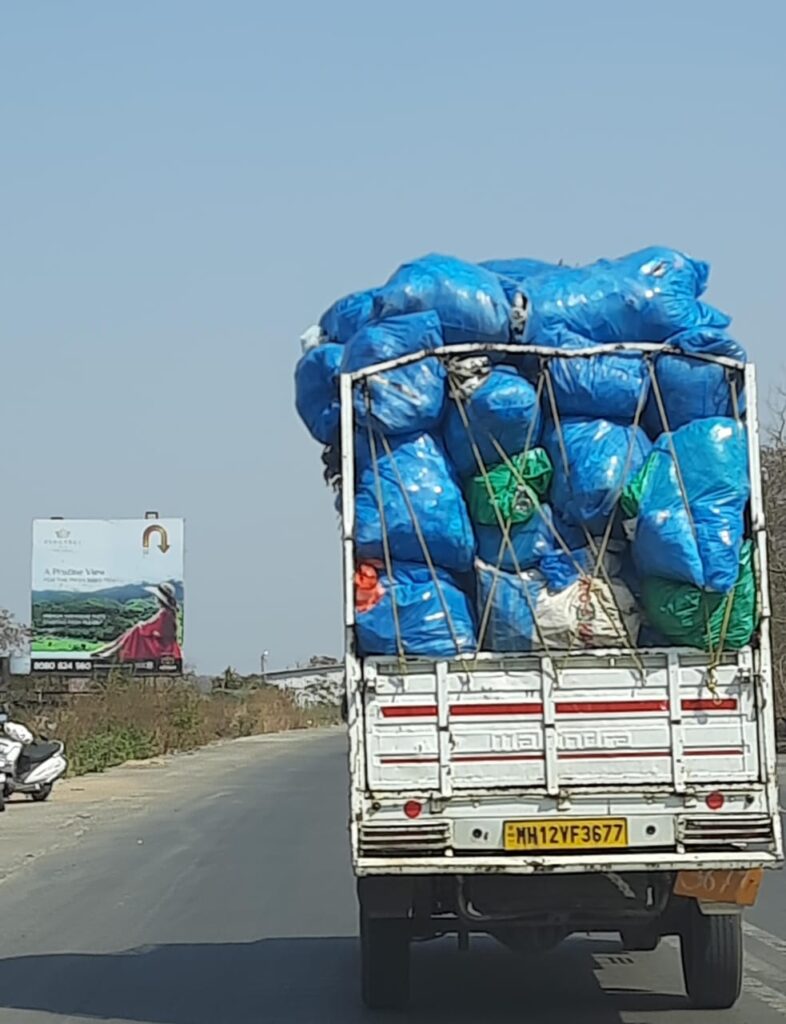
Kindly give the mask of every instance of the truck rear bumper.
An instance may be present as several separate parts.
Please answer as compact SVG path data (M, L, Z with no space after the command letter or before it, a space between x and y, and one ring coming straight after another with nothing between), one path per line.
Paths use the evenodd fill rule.
M693 853L677 854L673 852L617 853L611 854L589 854L579 858L575 855L518 856L514 855L452 856L447 855L399 857L376 856L355 858L354 867L357 876L362 877L381 875L439 875L512 874L522 875L541 874L612 873L724 869L729 870L745 870L756 867L779 868L783 862L776 854L764 852L735 855L727 853Z

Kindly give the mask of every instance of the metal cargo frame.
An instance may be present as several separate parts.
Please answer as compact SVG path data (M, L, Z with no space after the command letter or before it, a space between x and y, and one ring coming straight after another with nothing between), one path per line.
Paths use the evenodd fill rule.
M493 873L521 874L586 871L606 872L728 868L777 867L783 860L783 846L777 786L777 758L771 662L767 545L761 478L755 368L727 358L683 352L658 344L615 344L570 351L532 346L463 344L421 351L340 376L342 509L345 656L351 795L350 831L354 869L358 875L390 874L417 875ZM725 792L749 799L755 789L758 814L744 819L769 830L766 848L734 853L691 850L690 837L682 834L678 851L638 850L590 854L577 860L576 855L515 855L496 850L469 855L457 854L445 842L444 822L455 826L462 816L490 809L499 817L511 816L532 800L550 800L556 807L565 794L555 773L556 755L554 704L548 685L555 675L550 652L530 656L539 662L545 733L545 784L525 788L452 790L447 754L450 674L467 673L467 663L427 662L417 658L407 663L406 672L428 669L436 680L439 784L428 790L407 785L380 794L371 790L367 771L364 664L355 651L354 556L355 481L353 388L360 382L424 359L496 354L531 355L543 358L583 358L627 352L645 354L671 353L716 363L744 374L751 491L750 508L760 617L755 648L738 652L730 663L737 669L747 666L754 700L758 761L758 779L730 784L718 779ZM585 814L611 800L644 801L651 809L674 816L676 795L682 804L693 805L706 789L685 785L682 777L681 736L673 667L681 657L702 658L696 650L661 648L645 652L663 658L670 668L672 775L665 784L581 786L580 795ZM374 841L373 813L381 811L391 827L397 826L413 837L414 850L405 855L385 854L384 841L371 856L367 851ZM417 795L442 817L424 817L419 833L400 812L403 801ZM517 655L481 654L472 656L473 671L484 672L490 664L516 660ZM611 660L624 658L629 649L590 651L592 657ZM375 674L388 659L367 658L369 674ZM723 818L734 834L734 814ZM366 837L365 852L361 852L361 829Z

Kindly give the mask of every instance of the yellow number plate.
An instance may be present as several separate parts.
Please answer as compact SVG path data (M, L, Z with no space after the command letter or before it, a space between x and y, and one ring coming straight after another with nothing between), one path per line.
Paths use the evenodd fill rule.
M566 819L557 821L531 820L504 822L504 850L523 852L545 851L615 849L628 847L628 827L626 818Z

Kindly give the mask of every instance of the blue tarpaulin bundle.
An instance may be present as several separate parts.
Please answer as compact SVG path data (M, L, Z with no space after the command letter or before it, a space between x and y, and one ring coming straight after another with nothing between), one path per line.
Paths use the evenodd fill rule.
M530 520L524 523L510 525L507 539L503 541L503 532L499 526L474 524L479 558L484 562L515 572L537 566L543 558L553 552L555 543L551 509L546 505L540 505Z
M529 295L529 314L525 336L526 343L560 347L569 344L638 342L662 342L681 331L692 332L705 329L726 329L731 321L727 315L699 300L707 285L709 266L675 250L651 246L616 260L604 260L579 268L559 268L533 278Z
M481 645L484 650L504 652L529 652L536 646L535 613L538 601L546 586L544 578L536 571L518 574L504 571L482 563L477 564L477 600L478 616L481 621L486 618L485 633Z
M434 429L442 419L446 399L445 370L436 358L429 358L382 374L377 374L355 389L355 419L359 426L370 424L386 433L397 434ZM345 346L341 371L347 373L406 355L440 347L442 340L439 319L432 311L393 318L361 328Z
M588 420L575 419L549 425L544 432L543 443L554 464L554 476L551 492L551 504L568 525L583 527L593 533L601 534L615 509L623 489L629 478L640 470L651 450L651 442L641 428L614 423L604 419Z
M399 653L399 640L405 655L447 658L474 652L477 643L474 618L469 598L457 585L449 573L437 568L435 575L425 566L394 561L391 578L382 567L377 567L378 583L371 599L360 602L356 615L356 634L360 655L395 655Z
M703 418L735 416L735 397L738 412L745 410L744 395L739 372L722 365L687 355L665 354L656 357L655 373L667 423L665 427L654 391L649 395L644 421L650 437L657 437L667 430L676 430L694 420Z
M340 299L327 310L321 318L319 324L328 341L345 345L357 331L371 322L374 316L374 290L369 290L350 294Z
M431 254L400 267L375 297L375 315L381 319L402 314L431 310L439 316L446 344L458 344L464 342L507 343L511 338L511 311L509 302L497 275L482 267L440 254Z
M524 450L529 437L530 449L536 446L539 436L540 412L535 388L511 367L497 366L467 400L462 400L462 407L469 424L469 432L455 400L449 402L444 425L444 433L446 448L462 478L480 473L473 447L476 444L486 469L505 461L500 451L509 457Z
M562 417L593 418L601 411L604 418L624 423L633 423L638 411L640 419L644 411L649 388L649 374L646 363L639 353L607 355L603 357L555 358L548 363L558 413Z
M344 350L342 346L334 344L324 344L310 350L303 355L297 365L295 372L296 408L312 436L321 443L327 445L335 443L338 437L340 418L339 379Z
M475 553L475 540L463 494L438 442L427 434L392 438L389 443L390 455L386 451L380 438L376 442L377 461L359 459L357 475L355 541L359 557L380 559L384 557L383 524L379 511L378 486L381 491L382 507L391 558L402 561L425 562L426 557L412 517L413 511L433 562L440 567L462 573L471 570Z
M658 440L640 478L639 485L640 498L633 549L637 569L642 576L653 576L692 584L699 588L727 594L736 583L744 532L744 511L749 495L748 457L746 431L742 424L730 418L708 418L697 420Z

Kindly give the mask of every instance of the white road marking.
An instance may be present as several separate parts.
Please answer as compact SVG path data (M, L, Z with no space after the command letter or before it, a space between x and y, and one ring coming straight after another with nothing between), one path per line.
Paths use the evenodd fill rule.
M786 995L774 989L762 982L757 978L748 975L745 979L743 986L745 992L749 995L766 1004L769 1008L786 1017Z
M779 969L774 965L758 958L746 952L744 960L745 964L745 971L751 971L766 978L780 986L786 985L786 974L783 969Z
M748 922L743 922L743 929L744 933L759 942L780 953L786 955L786 940L780 938Z

